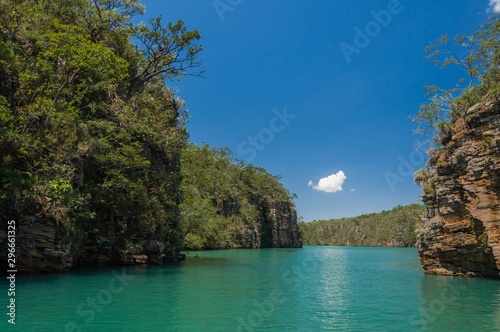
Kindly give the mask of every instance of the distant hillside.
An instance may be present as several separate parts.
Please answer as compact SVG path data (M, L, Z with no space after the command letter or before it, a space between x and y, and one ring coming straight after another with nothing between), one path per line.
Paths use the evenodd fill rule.
M280 177L269 174L265 169L246 164L234 158L234 154L227 148L217 148L204 145L200 147L191 142L183 152L181 162L183 181L181 186L182 202L180 206L182 227L184 235L183 249L188 250L202 250L246 248L298 248L302 247L297 224L297 215L292 196L279 181Z
M301 232L304 245L352 246L383 247L414 247L416 244L416 239L415 228L421 214L425 211L425 206L418 204L413 204L406 206L398 206L389 211L383 211L378 213L366 214L357 217L327 220L323 220L300 224L299 228Z

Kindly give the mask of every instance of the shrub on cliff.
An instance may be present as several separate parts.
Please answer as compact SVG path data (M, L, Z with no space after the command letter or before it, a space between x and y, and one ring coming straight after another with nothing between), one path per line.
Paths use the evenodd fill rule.
M185 126L186 112L171 90L164 84L164 79L201 74L198 56L202 48L194 42L200 37L198 31L187 31L182 22L162 26L159 19L152 20L149 25L134 26L129 19L145 10L137 0L21 1L8 0L0 2L0 215L2 222L13 219L18 221L31 214L41 223L52 223L59 226L59 237L68 237L74 245L100 250L121 251L140 250L139 243L152 239L164 242L171 248L178 248L182 236L178 223L179 186L181 181L179 159L187 137Z
M500 59L500 15L494 15L477 31L470 35L458 36L451 39L445 34L434 44L427 47L428 58L433 59L434 63L444 68L450 65L455 65L462 69L465 76L457 82L456 86L450 89L444 89L435 85L430 85L425 87L429 101L422 106L413 119L419 125L415 133L423 133L429 135L438 145L446 145L450 140L446 138L451 135L449 121L461 116L472 106L487 97L497 98L500 92L500 70L498 66Z

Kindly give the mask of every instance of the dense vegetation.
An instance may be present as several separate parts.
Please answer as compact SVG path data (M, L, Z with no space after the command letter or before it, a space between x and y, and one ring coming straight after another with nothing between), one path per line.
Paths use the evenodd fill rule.
M54 226L57 230L56 240L71 244L73 253L144 253L152 241L170 253L182 249L211 249L270 246L271 215L278 204L286 203L295 214L290 195L278 180L263 169L237 161L228 149L218 149L187 144L187 110L164 81L186 75L202 76L202 64L197 58L203 48L195 43L200 37L198 31L187 31L182 21L164 26L160 18L151 20L148 25L132 25L131 20L135 15L144 13L144 7L136 0L55 0L21 1L8 0L0 2L0 215L3 224L9 220Z
M272 230L265 229L262 224L269 224L273 218L270 214L272 208L283 202L291 202L291 196L279 181L280 177L271 175L262 168L246 165L234 158L233 153L226 148L222 149L206 146L199 147L191 143L183 152L182 161L182 173L184 180L181 185L183 200L181 207L182 224L185 236L184 248L189 249L214 249L237 248L251 244L253 235L262 234L263 238L260 246L270 246L270 234L263 234Z
M5 0L0 2L0 215L2 222L13 219L18 221L28 216L41 223L58 225L60 236L70 237L74 246L99 251L139 252L144 241L153 240L164 242L169 248L180 248L182 237L179 222L180 155L187 138L184 122L187 115L181 103L164 83L165 79L201 74L200 63L197 58L202 48L194 42L200 38L198 31L187 31L182 21L162 27L160 19L152 20L149 25L132 26L130 18L145 11L137 0L55 0L23 1Z
M383 211L378 213L366 214L357 217L316 221L305 223L299 225L303 240L305 245L349 246L385 247L386 246L413 247L416 243L416 237L415 230L421 215L425 210L424 206L417 204L413 204L404 207L398 206L389 211Z

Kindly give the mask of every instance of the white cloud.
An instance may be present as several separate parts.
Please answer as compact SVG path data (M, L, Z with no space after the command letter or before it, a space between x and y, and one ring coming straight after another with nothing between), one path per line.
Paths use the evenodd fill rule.
M350 189L351 192L355 192L355 189Z
M308 183L308 186L313 186L313 183L311 179Z
M496 13L500 13L500 0L490 0L489 6L490 6L489 10L494 12Z
M342 186L346 177L343 171L339 171L337 174L333 174L327 177L323 178L320 179L317 185L313 185L313 181L309 181L308 185L313 187L313 189L326 192L331 193L343 190Z

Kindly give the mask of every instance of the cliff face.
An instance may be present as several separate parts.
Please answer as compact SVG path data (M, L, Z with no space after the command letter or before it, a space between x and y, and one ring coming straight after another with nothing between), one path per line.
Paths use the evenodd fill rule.
M181 21L174 30L157 23L165 38L159 38L154 30L133 30L130 12L142 11L140 3L107 2L75 1L48 1L29 3L8 0L0 2L0 130L0 253L0 266L7 266L7 221L15 221L17 234L16 249L16 269L30 273L63 271L73 266L125 264L156 264L175 255L182 245L182 230L180 226L180 156L186 145L188 136L186 125L188 115L183 103L166 84L164 79L201 74L200 45L196 44L200 36L198 30L188 31ZM139 50L143 46L131 41L139 36L148 46L160 51L158 57ZM81 10L91 3L93 10ZM106 23L97 17L106 17Z
M500 103L486 102L471 107L464 117L453 121L450 134L445 138L446 146L431 153L430 166L434 167L427 182L427 189L422 197L428 207L428 214L423 220L420 228L418 246L420 257L425 273L432 274L500 278L500 120Z
M93 218L93 225L98 225L105 230L97 233L79 219L68 219L64 222L47 213L30 213L25 215L10 213L18 226L16 253L18 271L28 273L63 272L77 266L144 265L155 265L176 260L184 240L184 249L271 248L300 248L302 244L297 224L297 213L291 197L283 186L274 178L263 171L251 168L240 169L236 164L227 164L216 159L209 150L207 159L194 159L201 164L200 168L190 167L200 173L187 173L183 180L185 197L181 205L182 213L179 208L179 202L171 202L170 213L163 216L150 216L153 221L167 218L168 223L156 222L159 226L147 228L149 224L135 223L139 219L134 211L124 204L118 219L110 218ZM121 225L115 221L126 224L127 237L123 239L115 228L108 229L109 225ZM24 211L35 211L43 205L40 201L31 200L31 208ZM218 167L217 172L206 167L209 161ZM172 193L176 191L177 186L171 186Z
M16 250L16 266L18 271L26 273L57 272L61 272L69 270L74 264L73 254L71 251L71 244L61 239L59 232L55 223L49 222L41 223L33 216L27 216L20 220L18 227L19 232L17 237Z
M276 203L270 208L260 208L260 219L256 227L246 227L242 232L235 234L234 241L234 247L239 248L253 249L268 248L302 248L302 243L297 224L297 214L295 208L291 202Z
M302 248L302 243L297 224L297 213L295 207L289 202L282 202L271 209L271 214L272 218L271 221L272 227L271 238L272 248Z
M76 266L101 266L124 265L157 265L164 262L177 260L178 250L165 250L165 245L156 241L152 241L141 243L141 251L137 253L129 253L122 251L109 249L105 250L99 250L87 247L78 247L71 239L64 227L49 220L38 219L34 216L26 216L19 221L16 245L16 267L18 272L29 274L66 272Z

